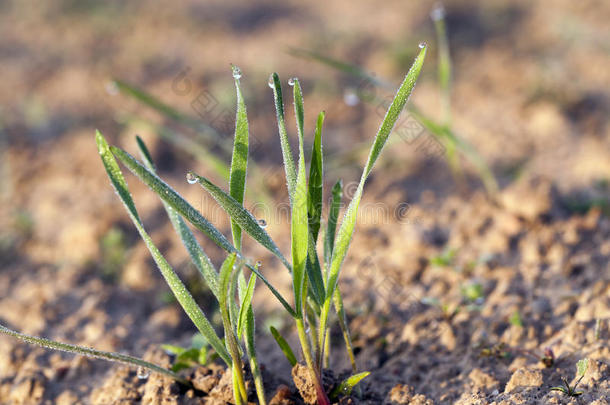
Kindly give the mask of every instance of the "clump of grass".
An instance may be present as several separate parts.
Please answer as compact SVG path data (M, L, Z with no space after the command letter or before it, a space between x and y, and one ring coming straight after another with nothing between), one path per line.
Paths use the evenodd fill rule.
M441 3L438 3L430 14L434 23L438 53L438 80L441 96L440 119L433 119L412 103L408 107L409 113L430 133L445 147L445 156L449 167L458 185L464 183L461 161L462 156L472 164L488 193L493 196L498 190L498 185L493 174L484 160L473 145L457 134L453 128L451 116L452 110L451 103L452 71L448 40L448 35L445 22L445 11ZM327 56L315 51L296 48L289 48L288 53L297 57L309 59L323 64L353 76L363 79L366 83L354 93L360 100L378 105L384 105L384 101L377 96L374 90L370 92L369 87L392 90L393 86L389 80L377 76L358 66ZM354 150L349 150L344 154L350 156L354 154Z
M586 358L578 361L576 365L577 370L576 377L577 378L576 382L572 386L566 378L562 377L563 386L556 386L551 388L551 391L558 391L570 397L577 397L583 394L583 391L577 391L577 387L583 378L588 368L589 360Z
M239 405L248 403L244 374L244 357L248 361L253 377L259 404L267 404L255 346L255 319L251 303L257 279L265 284L293 319L300 344L300 351L309 370L316 391L317 403L321 405L331 404L329 398L348 394L368 373L358 373L338 283L340 274L355 228L358 210L365 184L414 87L424 62L427 45L421 44L419 53L396 94L380 126L372 145L356 191L339 226L338 221L342 190L340 181L334 185L324 238L320 238L324 179L322 144L323 111L317 118L309 168L307 172L304 147L305 123L302 91L298 78L292 78L287 82L292 87L298 139L298 151L296 161L289 143L281 84L277 73L271 75L269 85L273 91L279 133L291 210L291 261L287 259L259 221L243 206L248 165L249 135L246 109L240 87L241 71L233 65L233 73L237 97L236 124L229 175L228 193L202 175L189 171L186 176L188 183L201 185L231 217L231 242L199 212L157 175L151 155L141 138L136 137L141 162L119 147L110 146L100 132L95 133L99 153L111 183L176 299L215 353L232 370L234 402ZM223 339L219 336L208 319L146 231L135 206L118 161L143 182L161 199L170 220L193 262L218 302L223 324ZM330 314L335 309L355 375L339 385L338 390L327 394L321 382L322 369L329 366L330 351L329 336ZM276 256L291 274L293 295L290 303L263 275L259 263L253 264L242 252L242 236L244 232ZM25 335L0 327L0 332L46 347L125 363L168 375L184 384L191 384L174 372L133 357L89 349ZM220 269L216 269L196 239L187 222L228 253ZM176 355L182 357L176 369L201 360L201 353L172 347ZM286 341L275 329L272 333L292 365L296 364L296 356ZM133 93L152 106L169 114L174 112L138 93ZM320 240L324 248L324 256L320 260L316 247Z

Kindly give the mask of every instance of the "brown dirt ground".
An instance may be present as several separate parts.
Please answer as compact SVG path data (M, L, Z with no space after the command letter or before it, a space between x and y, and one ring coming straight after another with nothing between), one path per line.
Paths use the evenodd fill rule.
M341 399L344 404L610 404L610 68L610 4L601 1L553 2L448 0L447 4L455 77L453 100L455 129L477 147L496 173L502 189L495 201L487 198L470 167L466 173L468 187L456 187L442 158L427 156L418 143L397 142L386 150L366 189L360 223L340 280L361 369L373 372L362 384L362 396ZM158 348L162 343L188 344L195 330L177 305L167 299L168 291L109 184L96 151L92 129L99 128L115 143L135 153L133 135L137 129L150 145L164 177L226 232L229 224L202 192L184 182L184 173L191 168L206 173L210 169L125 118L134 114L161 123L160 117L124 97L111 95L105 87L109 78L120 77L147 89L177 108L192 113L191 102L203 89L232 115L233 92L228 62L241 66L252 133L257 145L253 159L276 207L286 198L267 76L274 69L284 78L297 74L304 86L310 131L315 111L327 110L327 165L349 144L370 140L380 120L376 108L361 104L351 107L343 104L343 92L359 83L313 62L297 60L283 52L288 45L314 49L357 63L397 82L409 64L419 40L433 41L428 2L387 1L383 3L268 1L243 5L216 1L168 6L161 2L78 2L63 0L33 7L19 2L0 2L0 174L0 322L20 331L102 349L130 353L169 366L171 358ZM187 391L159 375L140 380L132 369L31 347L2 336L0 340L0 404L223 404L231 398L223 368L215 364L188 371L199 391ZM279 306L262 286L254 299L258 317L258 346L270 395L277 404L302 403L288 365L265 330L269 323L291 331ZM209 313L214 310L153 195L132 176L126 177L148 230ZM433 46L413 99L424 111L437 115L438 101ZM245 251L264 262L264 272L287 293L291 291L286 274L270 255L247 240ZM576 361L587 356L591 361L578 398L569 398L549 388L574 378ZM341 175L351 193L365 156L359 155L330 173L328 187ZM290 250L286 222L269 210L269 231L284 251ZM336 329L331 369L342 377L349 369ZM173 92L176 77L187 68L193 89ZM549 368L540 359L548 347L557 358ZM221 252L202 240L215 263L222 259ZM452 250L452 258L441 266L434 259ZM107 247L108 235L120 235L120 243ZM479 288L480 298L470 301L464 295ZM201 119L214 119L209 111Z

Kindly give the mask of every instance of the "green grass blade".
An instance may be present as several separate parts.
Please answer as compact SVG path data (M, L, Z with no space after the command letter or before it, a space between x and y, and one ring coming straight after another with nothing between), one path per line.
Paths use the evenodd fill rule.
M237 329L238 331L238 337L241 338L243 333L246 322L248 311L251 310L251 304L253 296L256 280L256 274L253 273L250 277L248 284L245 290L245 294L241 300L241 303L239 313Z
M325 112L321 112L318 116L310 165L308 199L308 216L310 231L316 244L320 227L320 220L322 211L323 193L323 163L322 142L321 138L322 128L325 116Z
M382 150L414 87L422 67L426 52L426 46L424 45L415 60L399 89L384 118L373 143L357 189L345 213L335 241L330 263L326 293L326 300L321 317L320 333L325 332L326 325L330 309L330 302L336 288L341 267L346 256L356 224L357 213L365 182Z
M316 61L335 69L354 76L362 78L378 86L393 90L394 88L392 84L375 76L359 66L344 62L330 57L314 51L297 48L289 48L288 53L293 56L300 58L308 59Z
M189 178L194 179L207 191L208 191L217 202L238 225L248 234L282 261L283 264L291 271L291 267L275 243L267 233L260 225L257 219L237 201L231 196L204 177L189 171Z
M172 107L166 104L154 96L142 90L123 81L114 79L114 83L120 92L155 110L164 116L195 130L203 139L220 147L226 152L230 152L230 148L228 144L224 142L222 136L211 126L205 123L200 120L184 114L178 111Z
M145 167L129 154L118 147L110 146L111 151L127 168L150 188L156 194L178 212L219 246L230 253L237 251L226 237L219 231L205 218L201 214L160 178Z
M203 277L206 283L214 295L219 301L219 287L218 274L209 258L202 249L197 240L180 215L168 204L163 199L162 202L172 225L190 256L193 263ZM148 149L140 137L136 136L137 143L142 155L143 160L149 170L156 174L155 167Z
M339 288L336 288L333 299L335 308L339 322L340 328L341 328L348 356L353 372L356 373L357 371L357 367L354 354L352 341L346 314L344 308L342 297Z
M308 246L306 268L307 276L310 282L309 286L316 304L320 306L323 304L325 297L325 285L321 267L318 256L313 236L309 231L308 238Z
M148 370L168 376L177 381L190 387L191 383L170 370L164 368L136 357L118 353L108 352L66 343L59 342L44 338L23 334L12 330L0 325L0 333L17 338L29 344L40 346L44 348L62 351L108 361L121 363L130 366L141 367Z
M135 175L163 200L199 230L203 232L220 247L229 253L237 253L240 259L244 259L240 252L227 240L225 236L221 233L194 208L167 184L155 174L151 172L134 158L126 152L114 146L109 146L112 153ZM249 269L257 274L257 275L276 297L289 313L294 317L294 311L284 298L262 274L251 265L245 264Z
M214 153L211 152L199 143L165 125L159 125L134 116L126 116L121 118L121 122L136 129L154 133L177 148L205 164L216 173L218 177L228 181L230 172L227 164Z
M270 328L271 333L274 338L287 359L292 367L293 367L297 364L297 360L295 355L293 351L288 343L281 335L277 329L272 326Z
M248 160L249 138L249 130L246 109L240 86L240 75L239 70L236 66L232 66L235 83L237 98L237 107L235 129L234 143L231 163L231 167L229 185L229 193L236 201L242 205L244 200ZM241 251L241 229L238 223L233 219L231 219L231 226L234 244L237 249Z
M370 374L370 372L363 372L351 376L343 381L331 392L330 397L334 399L342 395L346 396L350 395L353 389L356 385Z
M257 395L259 401L259 405L266 405L267 403L265 396L261 369L257 359L257 356L255 346L255 325L254 314L251 307L247 310L247 315L245 323L245 336L246 349L250 362L250 366L252 373Z
M280 140L286 177L288 188L288 192L291 203L292 203L292 195L293 195L296 182L296 169L287 133L285 122L285 117L283 100L280 80L277 73L273 73L270 78L269 84L273 90Z
M178 301L200 332L204 335L210 344L227 364L231 364L230 358L222 342L215 333L214 329L182 282L157 248L150 237L145 230L137 212L130 193L121 171L106 141L99 131L96 134L96 140L101 157L107 173L113 186L127 210L131 219L145 243L168 285Z
M431 17L434 23L438 50L438 78L441 92L443 124L449 128L451 124L451 62L448 42L448 38L445 21L445 11L443 6L439 3L435 7L431 13Z
M332 189L332 198L328 218L327 227L325 235L324 254L324 260L327 267L330 265L330 260L334 246L334 242L336 231L336 227L341 205L341 201L343 190L342 180L338 180L334 185Z
M303 301L302 303L303 289L306 272L306 262L308 254L309 236L307 210L307 189L304 150L304 116L303 101L301 89L298 79L294 78L291 81L294 91L294 102L299 144L299 160L297 176L292 202L293 201L291 213L291 248L293 268L293 287L295 302L295 310L298 317L302 317L303 313Z

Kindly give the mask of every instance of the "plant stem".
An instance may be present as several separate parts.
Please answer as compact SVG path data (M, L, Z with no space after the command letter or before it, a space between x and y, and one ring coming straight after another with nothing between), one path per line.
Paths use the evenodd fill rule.
M297 330L304 357L312 378L316 391L318 399L318 405L330 405L330 401L325 392L321 382L320 373L316 369L311 352L307 335L305 331L304 323L302 318L297 318L296 321Z
M57 350L104 360L121 363L131 366L141 367L151 371L166 375L179 382L187 386L191 386L190 382L171 371L159 366L141 359L127 355L117 353L101 351L95 349L64 343L58 342L44 338L36 337L17 332L0 325L0 332L19 339L27 343L37 345L45 348Z

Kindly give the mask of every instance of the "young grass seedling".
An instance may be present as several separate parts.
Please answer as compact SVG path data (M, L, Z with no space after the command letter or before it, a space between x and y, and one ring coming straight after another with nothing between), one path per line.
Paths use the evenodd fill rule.
M445 11L442 4L438 4L432 12L431 17L434 23L438 50L438 78L441 96L441 118L437 121L422 112L420 108L412 104L407 108L413 117L445 147L446 159L455 179L459 184L463 183L462 168L460 164L460 154L474 166L487 192L492 195L497 192L498 186L494 176L484 160L471 144L457 134L453 128L451 120L451 63L445 19ZM314 51L292 48L287 51L293 56L310 59L353 76L364 79L366 83L378 88L392 90L393 86L390 81L376 76L362 67L331 58ZM358 89L356 96L362 100L377 105L384 105L384 100L380 99L376 94L365 89ZM345 155L350 156L354 154L354 150L348 150Z
M560 386L552 387L550 391L559 391L568 396L573 397L577 397L583 394L583 391L577 391L577 387L583 378L588 368L588 359L586 358L578 361L576 365L577 371L576 377L577 379L574 385L570 385L567 379L564 377L561 378L564 385Z
M414 87L424 62L427 45L421 44L419 53L392 101L374 140L356 192L347 208L340 226L336 232L341 198L341 182L335 183L324 240L324 259L320 261L316 247L321 226L323 179L322 130L325 113L319 113L315 133L309 175L306 170L304 143L304 112L302 91L297 78L288 80L293 92L298 140L298 159L294 161L285 124L283 99L278 75L274 73L268 83L273 90L291 210L291 262L286 258L258 220L243 206L248 158L248 125L245 106L240 87L241 72L233 65L237 97L236 125L229 176L229 192L225 191L206 178L189 171L187 175L188 183L202 186L231 217L232 243L201 214L157 175L150 153L140 138L136 137L142 163L118 147L109 145L100 132L95 133L98 150L111 183L177 301L215 352L231 368L235 404L242 405L249 401L245 384L242 356L246 354L249 360L259 404L266 404L262 380L256 354L254 338L254 316L251 303L256 280L260 279L270 290L294 320L302 354L309 370L319 405L330 405L329 396L321 382L322 370L329 357L329 318L333 306L337 314L354 372L331 396L347 393L369 373L357 373L347 322L338 285L339 277L355 228L358 210L365 184ZM185 286L148 235L139 216L117 160L126 167L160 197L170 220L193 262L219 303L225 338L220 338ZM277 257L291 274L294 306L290 304L262 274L258 264L253 266L241 252L242 231L246 233ZM168 375L185 384L189 383L174 372L129 356L98 351L20 334L0 326L0 332L46 347L127 363ZM220 271L216 270L188 226L186 220L228 253ZM184 119L179 113L122 83L116 84L152 107L176 119ZM272 333L292 365L296 364L296 357L286 342L273 328ZM171 348L183 360L194 360L195 353ZM244 267L250 270L250 279L246 281Z

